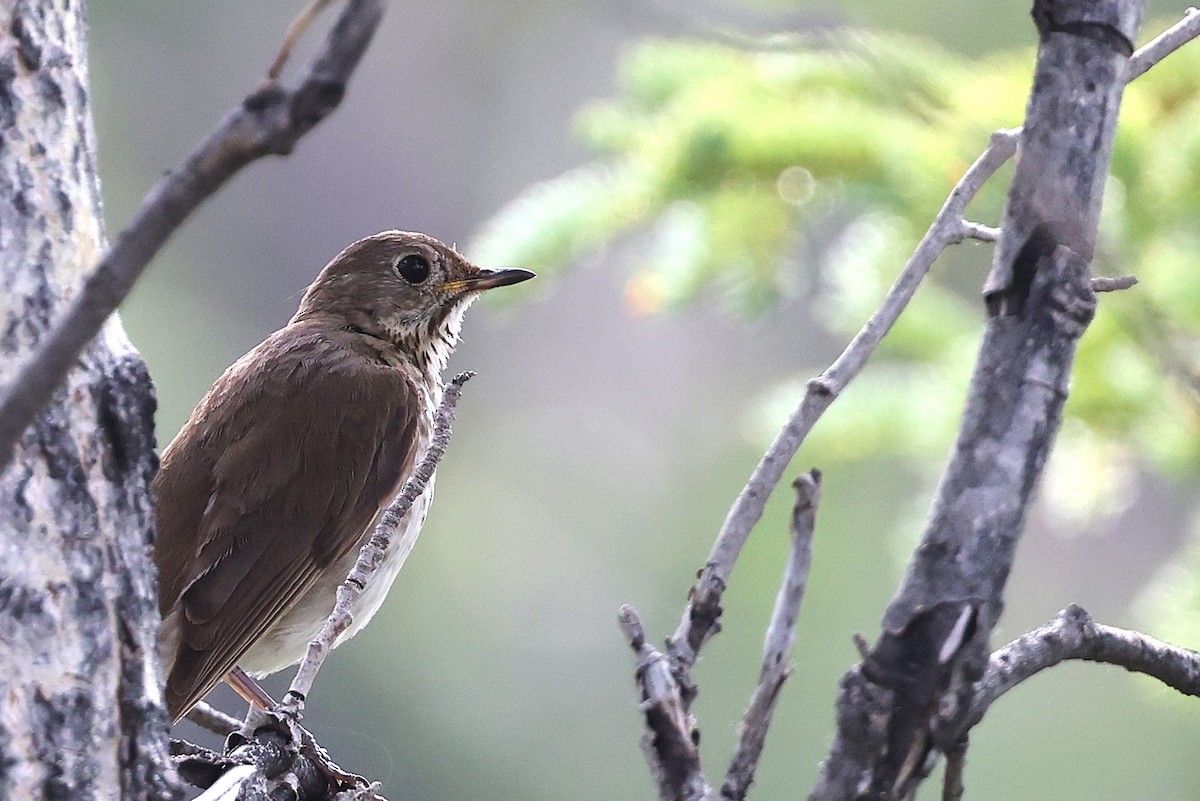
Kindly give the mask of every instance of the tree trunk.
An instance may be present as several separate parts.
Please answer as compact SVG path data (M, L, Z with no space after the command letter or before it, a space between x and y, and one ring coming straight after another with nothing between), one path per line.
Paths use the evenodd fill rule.
M0 799L161 799L178 795L170 783L155 645L157 605L150 553L154 521L147 488L155 467L153 432L154 393L146 368L114 316L80 358L48 406L22 435L10 466L0 474L0 786ZM69 0L0 0L0 382L9 383L51 328L107 245L102 221L87 73L84 4Z

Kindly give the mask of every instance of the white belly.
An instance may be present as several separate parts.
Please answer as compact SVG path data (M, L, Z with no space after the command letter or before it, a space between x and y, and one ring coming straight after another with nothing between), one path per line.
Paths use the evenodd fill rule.
M263 677L300 662L306 651L308 642L316 637L333 608L337 587L331 582L322 582L307 594L266 634L238 661L239 666L252 676ZM433 495L434 483L432 477L425 492L414 502L401 530L394 534L383 561L357 600L353 610L353 622L335 643L335 647L353 636L367 624L382 605L387 594L414 545L426 516ZM359 556L360 548L356 547L332 569L341 581L347 576ZM369 539L375 528L374 521L365 534L363 544Z

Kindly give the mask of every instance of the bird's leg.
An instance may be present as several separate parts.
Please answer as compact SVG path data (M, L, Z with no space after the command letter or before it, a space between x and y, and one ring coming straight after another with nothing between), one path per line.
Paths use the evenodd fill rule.
M283 705L279 704L240 668L236 667L226 675L224 681L249 703L250 707L240 730L230 735L226 745L227 752L254 739L261 727L268 726L286 735L296 746L301 753L309 759L317 770L336 787L359 787L368 788L372 785L363 776L345 771L336 764L310 733L298 723L300 716L294 705L289 711L287 701L294 701L290 693Z
M274 710L278 705L276 701L239 667L234 667L224 678L225 682L241 697L250 704L252 709L256 707L266 711Z

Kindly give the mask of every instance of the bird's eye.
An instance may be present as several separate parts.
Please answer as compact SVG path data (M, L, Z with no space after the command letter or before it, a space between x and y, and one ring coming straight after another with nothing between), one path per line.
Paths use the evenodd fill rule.
M399 276L409 283L415 285L420 284L428 278L430 273L430 266L428 261L425 257L415 254L410 254L401 258L396 262L395 269Z

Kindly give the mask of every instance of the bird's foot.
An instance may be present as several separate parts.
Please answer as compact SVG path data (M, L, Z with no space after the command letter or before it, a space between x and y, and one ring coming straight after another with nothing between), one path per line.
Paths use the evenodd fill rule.
M226 742L226 753L230 754L239 749L254 749L256 745L270 741L286 745L285 752L290 755L290 764L279 766L279 773L292 773L296 782L307 785L318 781L326 783L330 796L348 790L354 790L366 795L355 794L355 798L374 798L376 786L360 775L346 771L334 762L325 749L321 747L312 734L298 723L303 702L289 695L271 711L252 706L240 730L230 735Z

